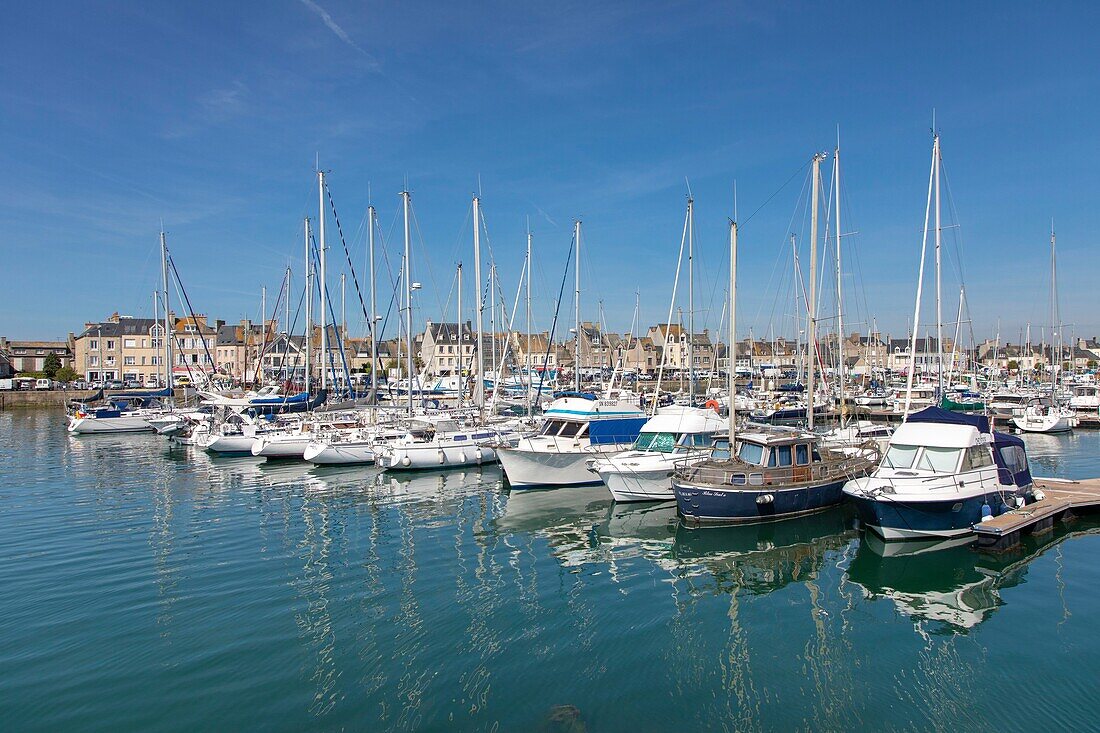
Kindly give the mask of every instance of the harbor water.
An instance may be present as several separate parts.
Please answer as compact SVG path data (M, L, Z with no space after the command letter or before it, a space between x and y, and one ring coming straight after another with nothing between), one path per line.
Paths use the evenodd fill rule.
M499 467L402 475L365 468L319 469L300 463L212 457L151 434L68 436L61 412L0 412L0 718L6 731L383 730L562 731L774 730L1009 730L1095 728L1100 709L1095 692L1100 673L1100 521L1084 516L1001 556L919 542L887 546L854 530L852 513L842 509L765 526L691 529L679 525L673 504L614 507L604 487L508 492ZM1077 478L1100 475L1100 431L1078 431L1067 436L1025 436L1035 475Z

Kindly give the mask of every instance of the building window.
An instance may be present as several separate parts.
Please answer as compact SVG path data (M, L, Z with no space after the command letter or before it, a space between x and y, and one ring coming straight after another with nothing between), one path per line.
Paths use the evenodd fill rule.
M136 339L124 339L123 344L124 348L136 348Z
M89 344L89 348L92 350L98 350L99 346L98 341L96 340L90 340Z
M115 347L115 342L112 340L107 340L106 343L106 349L109 350L113 350Z
M125 356L123 362L124 366L131 366L135 365L135 357L131 356Z
M91 355L89 358L89 366L99 366L99 357L96 355Z

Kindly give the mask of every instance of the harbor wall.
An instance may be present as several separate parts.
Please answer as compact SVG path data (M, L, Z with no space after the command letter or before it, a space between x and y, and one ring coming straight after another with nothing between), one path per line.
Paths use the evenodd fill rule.
M89 390L67 391L63 390L21 391L6 391L0 391L0 410L23 409L56 408L65 406L72 399L85 397L89 394Z

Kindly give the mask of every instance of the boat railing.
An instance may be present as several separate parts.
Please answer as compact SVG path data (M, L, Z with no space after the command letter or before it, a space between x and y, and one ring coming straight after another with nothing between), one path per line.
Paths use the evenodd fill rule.
M755 487L768 486L799 485L844 478L851 479L865 475L878 463L879 449L871 440L867 443L857 447L852 454L835 454L808 465L798 465L782 467L762 467L736 460L694 462L684 461L678 462L674 475L676 481L714 485Z

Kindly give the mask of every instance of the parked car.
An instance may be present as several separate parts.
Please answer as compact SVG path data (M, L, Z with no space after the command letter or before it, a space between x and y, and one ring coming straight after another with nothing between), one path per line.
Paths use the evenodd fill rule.
M135 380L127 380L123 382L123 387L127 389L139 389L143 388L143 384L139 381Z
M112 390L123 389L123 382L119 380L109 380L104 383L104 388Z

